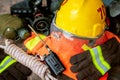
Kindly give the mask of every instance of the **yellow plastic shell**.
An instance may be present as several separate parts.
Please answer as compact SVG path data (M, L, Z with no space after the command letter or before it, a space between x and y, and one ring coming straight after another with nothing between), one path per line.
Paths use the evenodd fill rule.
M105 18L106 20L106 12L103 2L100 0L64 0L63 4L61 5L60 10L58 10L56 14L56 18L55 22L58 28L59 28L75 35L78 36L85 38L96 38L102 34L104 32L106 25Z

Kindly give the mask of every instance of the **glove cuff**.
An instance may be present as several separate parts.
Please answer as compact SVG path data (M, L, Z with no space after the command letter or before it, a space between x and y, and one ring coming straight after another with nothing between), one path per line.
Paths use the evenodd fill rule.
M6 56L2 61L0 64L0 73L2 73L4 71L10 66L17 61L15 60L9 56Z
M93 63L97 70L103 75L111 68L109 62L108 64L106 60L105 62L104 56L103 58L101 47L99 46L96 47L91 49L90 48L90 52L92 59Z

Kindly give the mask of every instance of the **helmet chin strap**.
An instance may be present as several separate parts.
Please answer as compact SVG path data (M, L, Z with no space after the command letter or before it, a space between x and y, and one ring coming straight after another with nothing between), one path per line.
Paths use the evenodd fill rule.
M94 46L96 42L96 39L92 40L89 40L88 46Z

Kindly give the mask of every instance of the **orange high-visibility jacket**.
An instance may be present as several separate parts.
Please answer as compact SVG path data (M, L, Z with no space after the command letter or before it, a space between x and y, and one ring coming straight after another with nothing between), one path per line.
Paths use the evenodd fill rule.
M76 54L79 54L84 51L82 47L86 44L86 46L89 42L89 40L85 40L76 38L68 38L63 35L61 35L63 34L58 32L55 32L51 33L51 35L47 37L42 37L51 50L55 53L56 53L62 63L65 66L66 70L62 73L76 80L75 76L76 74L71 72L70 68L71 66L70 62L69 61L71 57L72 56ZM27 48L31 51L31 53L35 55L36 54L45 55L43 54L48 54L48 53L47 49L46 49L44 44L34 35L32 35L32 36L25 40L24 43ZM109 39L113 37L114 37L120 42L119 38L115 35L108 31L105 31L104 35L100 37L100 38L96 40L96 42L95 46L102 44L108 40ZM99 79L100 80L107 80L107 74L104 75L104 76Z

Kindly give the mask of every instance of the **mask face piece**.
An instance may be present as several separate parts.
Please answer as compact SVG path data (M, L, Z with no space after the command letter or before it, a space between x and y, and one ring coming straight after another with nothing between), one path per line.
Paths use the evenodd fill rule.
M120 15L120 0L115 0L112 2L111 3L109 6L110 10L110 14L112 17L116 17L116 16Z
M115 1L113 0L103 0L103 4L104 2L105 6L109 6L112 1Z

